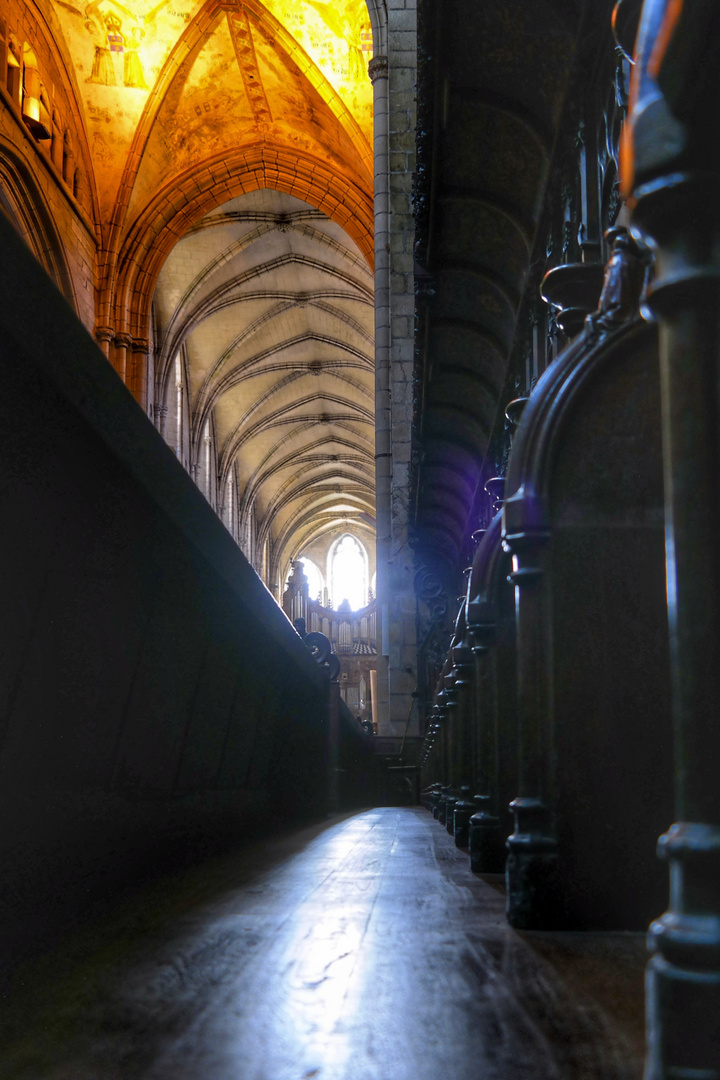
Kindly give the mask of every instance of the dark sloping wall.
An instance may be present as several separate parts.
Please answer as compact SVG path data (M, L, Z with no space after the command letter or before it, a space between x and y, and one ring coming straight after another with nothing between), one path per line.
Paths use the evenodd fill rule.
M326 812L328 683L287 620L209 506L19 238L0 220L1 519L0 742L0 865L0 946L21 948L63 924L94 897L143 869L203 851L250 830Z

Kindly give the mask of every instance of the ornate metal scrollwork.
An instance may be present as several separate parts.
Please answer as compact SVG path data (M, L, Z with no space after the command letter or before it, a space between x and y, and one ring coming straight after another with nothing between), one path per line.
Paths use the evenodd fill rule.
M325 664L331 655L332 651L331 643L327 636L319 632L310 632L304 638L304 643L312 658L319 664Z
M331 654L328 659L319 666L327 673L328 677L331 682L336 682L339 677L341 669L341 664L337 655Z
M332 644L326 635L318 631L313 631L303 636L303 641L311 656L326 674L331 682L336 682L340 676L341 666L339 658L332 651Z

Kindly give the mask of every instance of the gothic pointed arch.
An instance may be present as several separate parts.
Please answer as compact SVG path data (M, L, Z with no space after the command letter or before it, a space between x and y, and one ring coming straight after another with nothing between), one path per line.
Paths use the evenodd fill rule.
M25 241L37 259L77 313L77 302L64 248L51 213L34 177L26 162L5 139L0 139L0 209Z

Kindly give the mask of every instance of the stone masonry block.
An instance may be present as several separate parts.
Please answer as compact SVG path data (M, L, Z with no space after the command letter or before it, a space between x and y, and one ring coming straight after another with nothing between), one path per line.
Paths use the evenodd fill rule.
M400 10L390 10L388 17L388 32L393 42L396 34L410 32L416 35L417 25L417 15L415 9L404 8Z
M401 342L397 343L393 343L393 359L397 362L412 362L413 358L413 345L412 341L405 343Z
M390 242L390 250L393 255L406 252L410 250L412 243L412 236L406 233L398 233L396 234L392 234Z
M393 173L390 178L390 187L392 193L401 192L411 193L412 189L412 174L406 170L402 172Z
M414 57L416 48L417 36L414 30L395 30L391 25L389 34L390 42L390 49L389 49L391 64L394 58L401 61L405 58L401 54Z
M411 395L408 391L407 385L403 382L398 384L395 391L393 403L393 433L397 431L399 423L404 422L410 423L412 416L412 399Z
M413 294L404 294L393 298L393 313L398 314L406 314L410 316L414 316L415 308L415 299Z
M406 669L409 668L415 669L417 654L413 636L411 640L407 635L401 649L401 666ZM407 626L407 630L414 630L414 624Z
M408 113L409 118L412 119L415 103L415 94L412 87L391 87L389 96L390 104L390 110L391 116L395 116L395 114L404 110Z
M415 96L416 77L416 72L410 68L405 67L391 71L389 83L391 95L395 90L410 91Z
M410 443L411 439L411 427L409 423L405 422L397 423L393 421L392 433L394 446L403 443Z
M414 670L408 672L402 669L401 664L398 664L399 670L390 670L390 690L391 694L406 694L409 696L416 687L416 674ZM408 700L408 708L410 703Z
M389 647L388 657L389 661L389 666L391 670L391 686L392 684L392 675L393 669L397 669L400 665L401 647L399 644L390 644Z
M412 611L413 617L415 612L415 599L413 590L413 576L402 562L396 557L391 564L389 571L389 581L391 592L388 602L388 608L391 618L402 621L408 617L408 612L405 608L404 600L409 596L412 601Z
M400 109L392 113L389 135L389 142L391 150L403 150L410 151L414 148L415 136L415 123L411 114L405 109Z
M412 254L408 252L403 252L394 254L392 262L392 267L393 271L411 274L413 267L413 261Z
M396 208L393 218L393 226L390 231L391 235L412 233L414 225L412 214L408 212L398 212ZM404 221L408 222L404 227L402 223Z
M401 213L411 210L411 196L409 192L392 191L391 196L391 205L394 212Z

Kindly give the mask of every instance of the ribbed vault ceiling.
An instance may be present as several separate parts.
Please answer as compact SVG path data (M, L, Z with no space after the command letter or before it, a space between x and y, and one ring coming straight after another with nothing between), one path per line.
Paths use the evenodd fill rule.
M423 413L419 419L420 461L417 480L416 525L423 550L437 561L453 565L463 552L475 525L470 519L481 468L501 398L520 303L531 264L533 246L582 14L588 5L582 0L487 0L447 0L442 6L427 1L422 47L432 59L421 80L421 105L434 124L432 164L426 151L427 218L418 242L418 259L433 285L424 306L420 350L424 357Z
M342 228L308 203L279 191L263 189L232 199L203 217L173 248L160 273L154 303L159 358L156 375L160 400L171 400L177 356L184 365L192 440L190 462L201 460L203 436L213 430L220 484L235 468L242 516L255 511L261 540L270 535L279 565L318 535L358 518L374 525L374 435L373 280L366 258Z
M63 145L78 165L77 180L101 241L97 271L96 333L120 375L159 427L270 585L307 541L359 519L374 526L373 297L371 267L373 248L373 89L366 70L372 51L371 23L364 0L36 0L60 56L75 109L72 140ZM52 80L46 72L46 108L53 102ZM69 121L61 108L51 122Z

